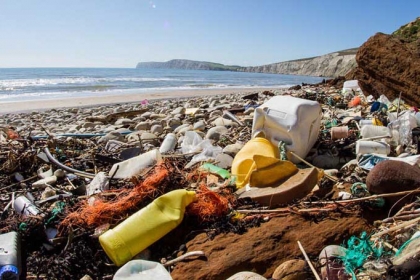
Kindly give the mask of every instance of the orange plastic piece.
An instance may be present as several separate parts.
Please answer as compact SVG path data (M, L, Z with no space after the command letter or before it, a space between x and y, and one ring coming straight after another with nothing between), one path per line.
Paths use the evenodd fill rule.
M353 107L357 106L361 104L361 98L358 96L356 96L349 102L348 107Z

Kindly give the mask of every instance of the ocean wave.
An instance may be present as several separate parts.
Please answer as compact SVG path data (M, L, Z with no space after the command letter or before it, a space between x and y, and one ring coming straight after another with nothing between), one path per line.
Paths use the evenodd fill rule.
M100 96L131 94L138 94L152 92L175 92L181 90L195 90L200 91L200 90L223 89L242 89L265 88L286 88L292 85L272 85L268 86L256 85L243 85L205 84L207 85L202 84L201 86L193 85L187 85L172 87L135 88L125 89L116 89L111 87L105 88L101 87L99 88L91 87L83 91L81 86L80 90L66 91L67 92L59 91L47 91L25 92L0 93L0 102L17 101L25 101L36 100L55 99L77 97L88 97L102 95Z
M66 78L51 78L45 79L41 78L35 79L10 79L0 80L0 90L15 90L19 88L32 87L49 86L53 85L84 84L111 83L120 82L149 82L172 81L180 81L180 79L168 78L160 78L138 77L114 77L110 78L104 77L100 78L86 77L70 77Z

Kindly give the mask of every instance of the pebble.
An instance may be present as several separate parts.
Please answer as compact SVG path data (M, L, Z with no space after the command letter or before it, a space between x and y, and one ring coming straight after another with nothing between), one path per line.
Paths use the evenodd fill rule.
M124 136L120 133L116 131L112 131L106 134L106 135L101 137L98 141L98 143L105 143L109 141L110 140L124 141Z
M240 272L233 275L227 279L225 280L266 280L266 278L258 274L257 273L244 271L245 272Z
M220 135L221 136L228 133L230 131L224 126L216 126L214 127L209 129L207 133L205 138L207 139L216 140L216 141L220 139Z
M303 260L290 260L283 263L277 267L272 276L273 280L302 280L311 279L312 275L308 272L309 268L305 261Z

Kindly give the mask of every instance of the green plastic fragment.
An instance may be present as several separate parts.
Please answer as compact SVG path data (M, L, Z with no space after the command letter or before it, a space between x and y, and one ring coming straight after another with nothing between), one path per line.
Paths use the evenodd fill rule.
M54 207L51 211L51 217L47 220L45 224L47 225L51 223L57 216L58 214L62 213L66 204L62 201L60 201L56 203Z
M383 253L383 248L381 247L377 248L373 246L373 242L370 241L370 236L366 232L362 232L359 238L353 235L347 242L347 250L345 256L339 258L343 261L347 273L351 275L352 279L356 280L355 270L361 268L367 259L371 257L377 259L381 257Z
M22 231L26 231L28 227L29 226L25 223L20 223L19 226L19 230Z
M286 147L286 143L283 141L279 141L278 146L278 147L280 154L280 160L288 160L287 155Z
M210 163L204 163L201 168L211 173L216 174L223 178L224 179L229 179L231 176L230 172L227 170L214 165Z

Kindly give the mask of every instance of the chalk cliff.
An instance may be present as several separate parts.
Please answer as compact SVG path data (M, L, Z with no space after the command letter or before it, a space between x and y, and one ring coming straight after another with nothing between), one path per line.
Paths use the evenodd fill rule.
M250 72L271 73L282 74L303 75L312 76L335 77L342 76L346 74L357 66L355 56L358 48L354 48L324 55L310 58L288 61L276 63L260 66L240 68L238 71Z
M165 62L141 62L137 64L136 68L155 68L178 69L201 70L207 70L228 71L236 71L241 66L233 66L225 65L218 63L209 62L201 61L197 61L182 59L175 59Z

